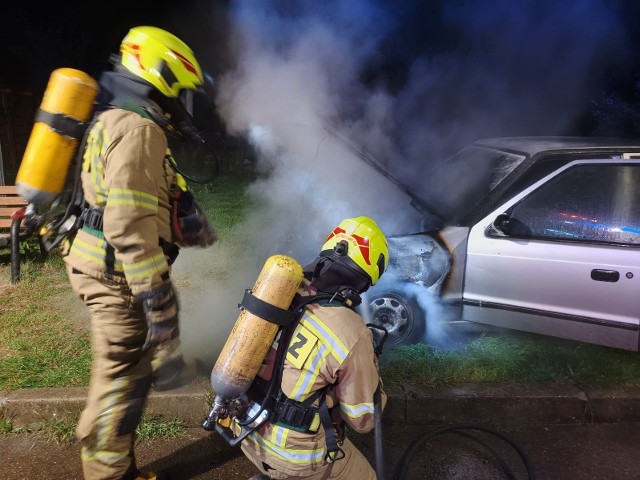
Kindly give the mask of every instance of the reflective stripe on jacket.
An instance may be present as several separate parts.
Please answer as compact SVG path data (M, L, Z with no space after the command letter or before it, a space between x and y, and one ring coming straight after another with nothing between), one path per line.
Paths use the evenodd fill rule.
M134 294L147 291L161 283L169 275L169 266L159 243L160 238L170 241L172 237L170 223L170 192L175 179L175 174L165 157L168 149L166 136L159 126L136 113L120 109L110 109L100 114L96 123L89 134L83 158L82 173L82 184L85 200L91 207L103 208L103 232L84 227L78 231L71 245L67 244L65 251L65 261L73 267L89 275L99 278L109 277L117 281L127 282Z
M360 315L348 308L341 306L322 306L313 303L308 308L297 326L289 345L282 374L281 388L287 397L302 402L318 390L327 387L327 404L329 408L339 404L339 413L335 410L331 416L343 420L358 433L366 433L374 427L374 409L373 396L380 380L377 361L373 348L372 336ZM281 426L267 423L246 438L241 444L244 453L253 458L258 458L277 470L293 476L302 476L309 474L325 464L326 444L322 427L315 433L304 433ZM386 395L382 392L383 407L386 402Z

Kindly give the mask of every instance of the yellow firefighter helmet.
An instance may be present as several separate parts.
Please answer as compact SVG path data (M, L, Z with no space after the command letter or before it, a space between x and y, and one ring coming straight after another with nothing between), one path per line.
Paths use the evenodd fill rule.
M120 49L122 65L133 74L147 81L166 97L175 98L179 96L181 89L194 90L203 85L203 73L191 49L181 40L172 34L160 28L148 26L138 26L131 29L122 41Z
M387 268L389 259L388 247L386 237L373 219L365 216L345 219L327 236L320 253L333 250L352 261L371 279L371 285L375 285Z

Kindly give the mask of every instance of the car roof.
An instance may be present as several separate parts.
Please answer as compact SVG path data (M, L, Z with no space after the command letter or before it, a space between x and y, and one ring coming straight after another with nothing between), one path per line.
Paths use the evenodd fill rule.
M519 153L529 156L533 156L542 151L563 151L567 153L593 150L602 151L640 151L640 139L636 139L605 137L552 136L523 136L519 137L500 137L479 139L472 145L488 148Z
M437 166L431 173L432 183L424 190L424 209L431 212L445 223L462 224L472 223L490 210L506 191L527 174L539 161L561 163L580 158L617 158L621 160L628 158L640 158L640 139L630 139L605 137L551 136L522 136L512 137L481 138L469 145ZM470 168L476 169L473 178L463 182L463 176L456 179L448 174L457 168L465 171Z

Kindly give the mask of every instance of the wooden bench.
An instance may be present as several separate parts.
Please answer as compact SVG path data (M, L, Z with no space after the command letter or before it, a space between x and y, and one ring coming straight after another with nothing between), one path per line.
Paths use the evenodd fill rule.
M18 193L16 186L0 186L0 247L11 246L11 282L16 284L19 280L20 272L20 243L32 236L35 230L35 225L23 224L23 219L26 213L28 201L21 197Z

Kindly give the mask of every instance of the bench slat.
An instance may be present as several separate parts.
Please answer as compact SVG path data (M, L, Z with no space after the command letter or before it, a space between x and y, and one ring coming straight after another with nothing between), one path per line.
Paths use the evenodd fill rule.
M12 185L8 186L0 186L0 194L11 195L18 195L18 191L17 186Z
M4 197L0 196L0 206L25 206L29 203L27 201L19 197Z
M9 217L15 212L21 208L20 206L3 206L0 201L0 217L4 218L5 217Z
M14 212L20 208L28 205L28 201L21 197L16 186L10 186L0 185L0 238L2 241L2 246L10 246L11 250L11 282L16 283L19 279L20 264L21 260L18 245L13 244L11 237L11 228L13 221L10 217ZM29 234L38 235L29 228L23 226L20 230L18 241L24 241L24 235ZM41 243L41 250L44 254L43 248Z
M10 229L12 221L13 220L9 219L0 218L0 230L9 229Z
M21 207L27 206L28 202L17 194L17 186L4 186L0 186L0 230L2 230L2 236L8 235L12 221L10 215Z

